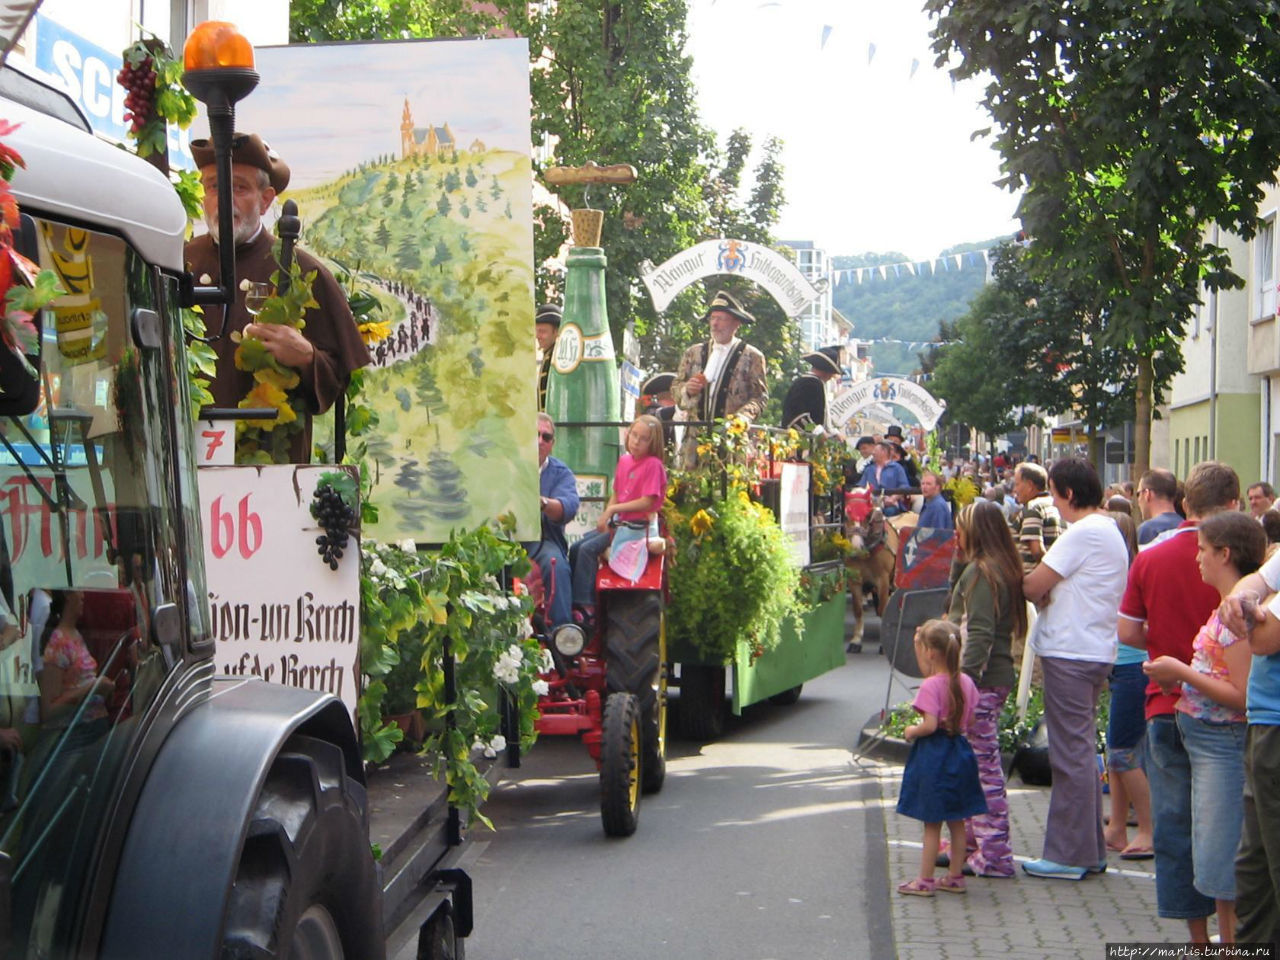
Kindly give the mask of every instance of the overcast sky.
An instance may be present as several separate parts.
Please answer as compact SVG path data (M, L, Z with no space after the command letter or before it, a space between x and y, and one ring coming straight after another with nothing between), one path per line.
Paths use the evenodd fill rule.
M745 126L758 142L773 134L783 139L786 203L776 234L782 239L813 240L833 255L897 250L916 260L932 257L948 246L1014 232L1017 197L992 185L999 175L999 157L985 140L970 141L972 132L990 123L978 102L982 84L972 81L954 85L946 71L934 68L929 36L931 21L919 8L923 0L691 0L689 21L694 71L703 118L723 139L734 127Z

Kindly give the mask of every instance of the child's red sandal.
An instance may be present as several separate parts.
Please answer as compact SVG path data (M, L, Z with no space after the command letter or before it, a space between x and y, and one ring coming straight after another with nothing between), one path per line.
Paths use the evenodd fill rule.
M963 876L953 876L948 874L934 880L934 886L937 891L951 893L962 894L966 892L965 880Z
M897 888L898 893L902 895L928 897L934 897L936 881L931 878L917 878L900 884Z

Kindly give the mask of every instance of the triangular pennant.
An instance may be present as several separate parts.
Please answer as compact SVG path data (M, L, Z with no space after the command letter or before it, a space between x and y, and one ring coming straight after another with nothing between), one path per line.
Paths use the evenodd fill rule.
M874 42L868 44L868 65L872 62L876 52L876 45Z
M832 32L833 28L831 25L824 25L822 29L820 44L820 50L824 49L827 42Z
M909 79L913 78L919 67L920 63L919 58L913 58L911 64L909 75Z

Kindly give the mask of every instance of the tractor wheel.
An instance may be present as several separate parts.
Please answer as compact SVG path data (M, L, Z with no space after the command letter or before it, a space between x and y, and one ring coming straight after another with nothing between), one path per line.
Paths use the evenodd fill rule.
M349 960L384 957L381 917L381 892L371 854L363 810L364 788L346 775L345 759L338 745L297 734L289 739L274 761L255 804L227 908L221 956L224 960L287 958L291 960Z
M445 903L431 916L420 935L416 960L463 960L463 941L457 939L451 904Z
M724 690L724 667L697 665L685 665L682 669L680 687L681 692L679 712L682 730L687 738L698 741L715 740L723 734L725 705Z
M609 693L623 692L633 694L637 699L641 718L643 765L642 789L646 793L656 793L661 789L665 776L666 726L667 699L666 694L664 614L661 595L655 591L619 591L610 595L606 604L604 634L607 661L606 684Z
M601 812L604 830L607 836L616 837L631 836L637 827L640 796L641 740L639 707L634 695L627 693L614 693L609 696L604 709L600 775L601 793Z
M789 706L797 703L801 695L803 683L792 688L780 692L768 698L771 703L780 706Z

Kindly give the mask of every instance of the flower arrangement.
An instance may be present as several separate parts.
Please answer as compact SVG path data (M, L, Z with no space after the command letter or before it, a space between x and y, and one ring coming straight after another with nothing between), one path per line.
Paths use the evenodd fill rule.
M543 652L530 630L531 601L527 595L502 587L498 579L509 569L520 573L528 568L528 559L505 525L496 529L485 525L453 536L436 554L419 554L411 540L395 546L366 541L362 546L362 666L368 677L358 708L366 761L381 762L403 739L403 732L387 717L403 709L422 709L428 724L422 752L435 759L436 773L447 781L451 801L488 826L492 824L478 811L490 788L477 763L507 747L500 729L499 698L507 695L516 706L522 749L533 744L538 692L546 687L537 674L547 669ZM446 645L454 656L457 699L452 705L445 698L443 662ZM452 708L453 725L444 721Z
M955 476L945 482L943 490L950 490L952 494L953 510L958 513L961 508L973 502L979 495L980 491L972 479L967 476Z
M18 204L8 185L17 167L25 168L25 161L16 151L0 142L0 293L3 297L3 310L0 316L0 343L13 354L27 373L34 377L39 376L26 357L37 351L39 333L35 321L36 314L45 306L64 292L53 270L42 270L13 247L13 231L20 225ZM0 119L0 137L8 136L20 126Z
M746 422L735 418L719 425L698 439L698 464L690 470L673 470L664 512L668 531L675 544L668 623L672 636L692 645L699 655L720 663L732 656L739 639L747 639L757 657L778 644L784 620L791 619L798 633L803 630L802 617L806 606L800 592L800 572L792 562L788 540L771 512L748 495L758 484L758 465L752 457Z
M302 399L291 393L302 382L298 371L277 361L260 339L232 332L231 338L239 343L233 356L236 369L253 374L254 385L238 404L240 408L272 408L278 412L275 420L238 421L236 462L244 464L288 463L291 442L305 427L305 407ZM271 279L274 291L265 301L254 322L258 324L283 324L301 331L305 326L304 316L308 308L319 306L311 294L316 271L304 275L296 259L290 263L290 282L284 293L279 290L280 270L273 272ZM246 290L247 280L240 285Z

